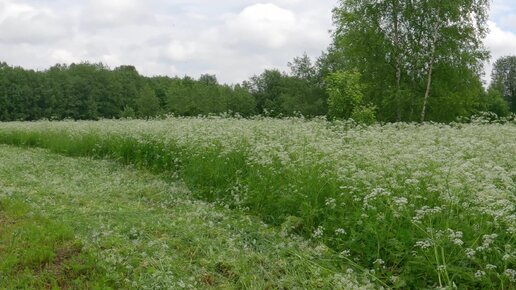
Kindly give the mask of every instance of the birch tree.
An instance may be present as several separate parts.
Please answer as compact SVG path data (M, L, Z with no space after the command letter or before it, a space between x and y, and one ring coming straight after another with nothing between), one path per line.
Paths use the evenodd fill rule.
M488 56L482 44L482 39L486 33L486 23L489 0L456 0L452 1L434 0L341 0L339 5L334 11L335 28L332 49L342 55L342 67L346 70L355 70L359 72L365 85L364 95L365 99L380 108L379 114L383 120L414 120L413 111L420 112L418 120L425 121L431 103L433 82L436 72L448 75L463 73L465 69L472 71L474 76L480 76L482 61ZM459 91L450 93L455 96L461 95ZM452 77L449 81L455 81L459 78ZM450 96L440 96L446 99Z
M428 102L431 94L432 78L436 64L441 63L452 64L455 68L466 67L480 74L482 63L488 56L482 42L487 32L487 27L486 23L488 15L489 0L456 0L452 1L432 0L414 0L410 2L412 7L411 20L411 27L416 36L413 40L411 46L414 47L415 57L424 60L422 70L425 76L425 89L421 114L421 123L425 120Z

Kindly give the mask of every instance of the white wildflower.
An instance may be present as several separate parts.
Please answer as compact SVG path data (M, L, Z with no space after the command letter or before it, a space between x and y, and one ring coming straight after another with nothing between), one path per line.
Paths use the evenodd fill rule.
M474 249L469 248L468 247L465 251L467 257L471 259L472 258L473 258L476 252Z
M479 270L475 273L475 277L477 278L481 278L486 275L486 272Z
M425 240L417 241L415 246L418 247L420 247L422 249L426 249L431 247L433 243L432 242L432 241L427 239Z
M408 199L404 197L399 197L394 199L394 204L399 207L401 208L407 205L408 203Z
M322 226L318 226L314 231L312 235L313 238L318 239L322 237L324 233L324 228Z
M339 255L341 258L349 257L351 254L350 255L350 250L344 250L340 252Z
M508 277L511 282L516 282L516 270L512 269L506 269L504 272L504 274Z
M325 205L332 209L334 209L336 206L336 199L334 198L327 198L325 201Z
M335 234L338 235L345 235L347 233L344 229L340 228L339 228L335 230Z

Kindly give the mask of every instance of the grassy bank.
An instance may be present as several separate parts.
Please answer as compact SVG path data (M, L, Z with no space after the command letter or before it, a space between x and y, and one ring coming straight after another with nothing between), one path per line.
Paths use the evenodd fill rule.
M300 119L277 120L273 119L175 118L161 121L41 122L0 124L0 142L14 145L43 147L55 152L76 156L108 157L158 172L180 177L198 198L247 211L280 228L290 228L292 232L323 243L339 254L336 264L351 264L393 287L461 286L466 287L513 287L515 282L516 252L514 245L516 231L515 202L516 128L515 124L469 124L455 125L425 124L394 124L364 128L329 123L321 120L307 121Z

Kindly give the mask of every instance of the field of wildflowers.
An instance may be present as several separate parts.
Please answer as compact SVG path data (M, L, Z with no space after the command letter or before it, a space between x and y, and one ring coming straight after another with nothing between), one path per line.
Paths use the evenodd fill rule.
M300 236L325 246L332 254L331 264L345 272L349 268L368 277L379 286L398 288L495 288L509 289L516 286L516 127L515 123L499 124L472 123L466 124L391 124L362 127L347 123L332 123L322 120L256 118L246 119L211 117L207 118L173 118L149 121L132 120L118 121L51 122L47 121L0 123L0 143L22 146L40 147L71 156L89 156L113 159L183 181L196 198L259 217L282 232L286 239Z

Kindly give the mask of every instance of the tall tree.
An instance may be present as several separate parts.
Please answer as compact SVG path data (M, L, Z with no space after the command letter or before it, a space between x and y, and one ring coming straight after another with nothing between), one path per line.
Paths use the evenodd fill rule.
M259 113L275 116L290 116L300 114L307 116L325 115L326 111L326 102L327 96L322 86L322 81L318 79L317 71L307 56L299 58L295 58L293 62L289 64L292 70L291 75L275 70L267 70L260 75L254 76L248 84L252 93L255 97L257 102L257 108Z
M393 0L377 1L341 0L339 6L334 11L334 20L336 27L334 34L334 43L330 48L327 57L342 62L341 66L333 64L339 70L351 71L355 70L361 73L361 80L365 85L364 95L367 100L382 108L382 119L401 121L404 104L403 93L408 70L410 51L406 48L409 37L410 27L407 15L408 14L407 1Z
M146 118L155 116L159 113L160 107L160 100L156 95L153 89L147 84L142 90L136 100L137 116Z
M451 1L429 0L411 1L411 25L416 36L410 44L414 49L414 56L424 60L422 70L426 78L426 85L421 114L421 121L425 120L427 105L430 94L435 67L440 64L444 64L452 69L458 69L466 67L477 73L481 70L483 60L487 59L488 55L483 45L482 39L486 35L489 0L457 0Z
M300 57L295 57L292 61L288 63L288 67L289 67L291 71L291 75L297 78L302 79L309 81L315 81L317 74L317 68L313 65L311 60L309 56L305 53Z
M504 99L509 105L510 110L514 113L516 113L516 56L506 56L498 59L494 64L492 74L492 78L490 88L498 91Z
M250 83L250 87L251 91L255 97L257 102L257 106L258 112L262 114L265 113L276 115L281 112L281 108L280 104L278 100L280 95L282 94L283 86L282 84L283 76L281 72L277 70L265 70L261 75L252 77Z
M337 60L342 62L339 69L349 71L356 70L362 74L361 81L365 84L364 97L367 102L371 102L380 108L379 117L384 120L416 120L415 111L419 111L419 120L427 120L429 108L433 112L439 111L439 104L431 101L433 82L436 72L446 75L462 73L466 69L478 77L482 62L487 56L481 40L486 32L486 23L488 0L459 0L455 1L425 0L402 1L398 0L341 0L339 5L334 11L334 20L336 27L334 34L334 42L328 55L337 56ZM438 96L434 94L434 98L440 98L461 95L458 91L442 92L445 96ZM454 77L449 82L459 80Z

